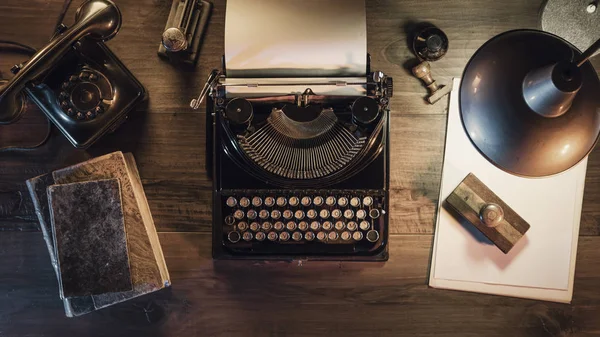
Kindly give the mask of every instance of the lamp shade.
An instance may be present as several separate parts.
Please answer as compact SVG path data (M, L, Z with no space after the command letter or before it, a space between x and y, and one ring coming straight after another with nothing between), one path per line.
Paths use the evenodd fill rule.
M468 63L462 78L459 95L460 112L464 128L471 141L480 153L499 168L514 175L530 177L541 177L560 173L576 165L589 154L597 142L600 134L600 83L597 75L589 60L578 67L573 63L582 53L562 38L545 32L534 30L515 30L498 35L487 42L475 53Z

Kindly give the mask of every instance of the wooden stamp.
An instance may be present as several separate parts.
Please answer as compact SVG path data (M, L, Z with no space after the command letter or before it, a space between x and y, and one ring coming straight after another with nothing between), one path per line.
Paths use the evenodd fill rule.
M505 203L474 175L470 173L446 199L447 204L461 216L467 220L489 239L503 252L507 254L529 229L530 225Z

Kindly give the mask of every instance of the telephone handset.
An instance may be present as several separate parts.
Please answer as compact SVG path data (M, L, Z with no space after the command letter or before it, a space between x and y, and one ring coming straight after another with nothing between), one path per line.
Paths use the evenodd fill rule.
M22 115L26 95L33 101L67 138L76 148L87 148L104 134L117 128L125 119L134 106L145 98L145 90L139 82L108 48L103 42L115 36L121 25L121 12L111 0L88 0L77 10L75 23L71 28L65 29L21 67L17 67L15 76L0 90L0 125L16 121Z

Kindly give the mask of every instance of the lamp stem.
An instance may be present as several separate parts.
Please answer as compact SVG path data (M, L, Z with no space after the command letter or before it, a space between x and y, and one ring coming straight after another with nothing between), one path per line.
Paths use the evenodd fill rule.
M598 50L600 49L600 39L599 39L591 45L587 50L585 50L579 58L579 61L577 61L577 66L580 67Z

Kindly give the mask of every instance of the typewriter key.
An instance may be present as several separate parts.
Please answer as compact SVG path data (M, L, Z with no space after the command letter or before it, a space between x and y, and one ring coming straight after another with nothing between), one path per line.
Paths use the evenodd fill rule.
M351 231L356 231L358 228L358 224L356 222L352 221L351 221L347 223L347 229Z
M365 210L361 209L359 210L357 210L356 215L357 218L363 220L361 219L365 219L367 214Z
M250 232L244 232L242 238L246 241L251 241L253 238L253 234Z
M304 206L310 206L311 202L311 198L307 196L304 196L301 200L301 204Z
M257 232L260 228L260 224L256 222L252 222L250 225L250 230L254 232Z
M335 229L339 231L340 231L344 229L345 229L346 225L343 221L337 221L335 224Z
M290 198L289 201L290 206L291 206L295 207L299 205L299 201L298 197L294 196Z
M325 201L328 206L332 206L335 205L336 201L335 197L331 196L327 197L326 201Z
M380 215L380 211L377 209L371 209L369 213L370 217L374 219L377 219Z
M293 217L293 212L290 210L284 210L283 215L284 218L289 220L290 219Z
M316 196L313 200L313 204L316 206L321 206L323 203L324 202L323 197L319 196Z
M227 206L232 207L236 206L237 204L237 199L233 197L229 197L226 202Z
M271 218L272 218L276 220L280 218L281 216L281 212L278 210L273 210L271 213Z
M248 224L245 222L239 222L237 226L238 230L243 232L247 230L248 228Z
M248 209L247 215L248 219L252 220L256 219L257 215L257 212L255 210L251 209L249 211Z
M295 213L295 215L296 219L301 220L305 217L305 215L304 211L300 210L297 210Z
M243 219L244 217L244 212L241 210L236 210L234 213L234 218L238 219L239 220Z
M267 219L270 215L269 211L264 209L259 211L259 217L264 220Z
M278 197L276 200L276 204L280 207L286 206L287 202L286 198L282 197Z
M284 226L283 222L279 221L274 223L274 229L278 231L282 231L283 230L285 226Z
M363 205L367 207L371 206L372 204L373 206L373 198L369 196L365 197L364 197L363 201Z
M269 222L263 222L261 226L261 227L264 231L268 231L272 229L273 225Z
M348 199L345 197L340 197L338 200L338 205L341 207L346 207L348 204Z
M276 241L278 238L278 234L274 232L269 232L267 236L267 238L271 241Z
M328 221L324 221L326 222L323 222L322 228L327 231L328 231L332 230L333 226L332 222Z
M369 242L376 242L379 238L379 233L375 230L371 230L367 232L366 237Z
M233 243L235 243L239 242L240 238L241 238L239 233L237 232L229 232L228 235L228 240Z
M353 197L350 201L350 205L353 207L359 207L360 205L360 199L356 197Z
M289 231L293 231L297 228L297 224L293 221L289 221L288 223L287 221L286 227Z
M334 241L332 240L337 240L339 236L337 232L331 231L333 232L329 232L328 237L328 239Z
M298 225L298 229L302 231L307 231L309 227L309 224L305 221L300 221Z
M235 221L234 217L230 215L226 216L224 220L226 225L232 225Z
M317 235L317 239L320 241L325 241L327 238L327 234L324 232L319 232Z
M354 216L354 211L350 209L346 209L344 212L344 217L347 219L352 219Z
M342 211L338 209L334 209L331 213L332 217L335 219L339 219L342 215Z
M255 237L257 241L264 241L264 240L266 237L265 233L261 232L257 232L259 233L256 233Z
M370 228L370 223L367 221L361 221L359 225L360 229L364 231L369 230Z
M302 233L298 232L294 232L292 235L292 239L295 241L300 241L303 237Z
M272 197L266 197L264 201L265 206L269 207L273 207L275 204L275 199Z
M261 206L263 201L262 200L260 197L256 197L256 196L252 198L252 205L256 207L260 207Z
M306 232L304 236L307 241L313 241L315 237L315 234L312 232Z
M345 231L340 235L342 236L340 236L343 241L347 241L351 239L352 237L351 233L347 231Z
M320 217L323 219L327 219L330 215L330 214L329 210L325 209L322 209L320 212Z
M318 221L313 221L312 223L311 221L310 228L311 230L316 231L320 229L321 225Z
M288 241L290 237L290 234L287 232L282 232L279 237L280 240L283 241Z
M240 206L244 207L244 208L249 206L250 204L250 200L248 198L244 197L242 197L239 202L240 204Z
M315 219L317 216L318 215L316 210L312 209L311 209L309 210L308 210L306 214L309 219Z
M355 241L359 241L363 239L363 233L359 231L355 232L354 232L352 236Z

